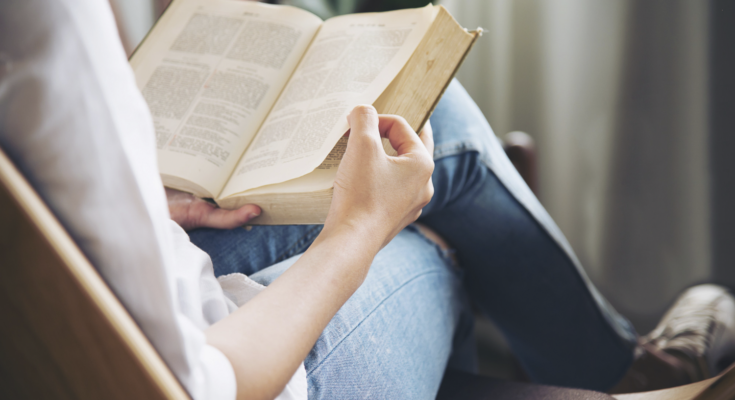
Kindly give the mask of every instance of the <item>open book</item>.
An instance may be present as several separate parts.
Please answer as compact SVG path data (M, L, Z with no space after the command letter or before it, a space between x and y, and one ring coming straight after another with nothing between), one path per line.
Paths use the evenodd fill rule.
M253 224L292 224L323 223L330 205L335 174L346 146L347 114L357 104L373 104L379 113L400 114L419 132L480 32L466 32L442 6L342 16L323 21L311 13L293 7L229 0L174 0L130 60L136 79L153 115L157 138L159 165L164 185L216 201L222 208L235 208L248 203L258 204L264 211Z

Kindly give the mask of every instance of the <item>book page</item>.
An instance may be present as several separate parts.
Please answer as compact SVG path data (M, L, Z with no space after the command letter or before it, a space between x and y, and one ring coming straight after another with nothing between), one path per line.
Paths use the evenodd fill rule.
M294 7L269 5L259 3L222 0L175 0L131 61L138 84L152 113L157 137L159 167L165 185L192 192L203 197L216 197L291 75L322 22L318 17Z
M430 5L423 8L380 13L357 14L333 18L325 22L247 151L238 164L219 198L224 198L250 189L282 182L303 176L320 166L339 139L349 128L345 117L357 104L372 104L400 71L408 60L430 26L434 10Z
M280 183L258 187L237 194L245 196L264 194L291 193L302 193L320 191L332 188L340 162L346 150L347 142L347 137L341 137L331 151L318 167L311 172L303 176Z

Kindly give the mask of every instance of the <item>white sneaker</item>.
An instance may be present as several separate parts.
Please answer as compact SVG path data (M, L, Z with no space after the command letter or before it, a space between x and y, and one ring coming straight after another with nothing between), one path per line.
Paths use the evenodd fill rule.
M717 375L735 361L735 298L726 288L712 284L702 284L686 290L664 316L655 329L640 339L640 343L653 346L686 362L693 364L696 376L692 376L692 381L696 381Z

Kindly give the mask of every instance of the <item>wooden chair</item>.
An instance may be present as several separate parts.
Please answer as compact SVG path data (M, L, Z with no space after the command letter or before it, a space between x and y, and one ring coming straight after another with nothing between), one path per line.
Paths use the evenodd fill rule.
M506 134L503 138L503 147L506 154L521 176L534 194L538 195L538 178L537 155L535 146L535 142L531 136L524 132L520 131L514 131Z
M0 262L3 274L0 284L0 399L189 399L187 394L131 317L37 194L0 149ZM603 393L530 384L504 382L449 370L443 381L439 397L447 399L612 399ZM665 391L619 396L619 400L714 400L735 398L735 369L718 378Z
M40 198L2 151L0 151L0 263L3 275L0 281L0 320L2 324L0 339L0 399L189 399L187 394L131 317Z

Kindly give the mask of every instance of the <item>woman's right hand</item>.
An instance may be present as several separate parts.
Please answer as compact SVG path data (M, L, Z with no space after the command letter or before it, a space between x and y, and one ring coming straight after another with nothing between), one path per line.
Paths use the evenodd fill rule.
M361 105L354 108L348 117L350 128L348 144L335 180L333 200L325 225L323 233L338 232L346 229L359 232L367 241L374 241L377 251L386 244L407 225L415 221L421 215L421 209L432 199L433 189L431 178L434 166L432 157L433 141L431 128L428 123L421 136L417 135L403 118L391 115L379 115L372 106ZM383 149L381 137L387 137L398 155L389 157Z
M221 351L231 363L237 380L238 399L273 398L278 395L313 347L319 336L335 314L362 284L376 253L404 227L418 218L422 209L431 199L433 192L431 180L433 142L430 130L424 130L421 140L401 117L379 116L371 106L357 106L348 117L351 129L346 152L337 173L332 204L323 230L306 252L287 270L264 290L233 313L206 329L207 342ZM394 157L386 155L381 144L381 135L387 137L399 154Z

